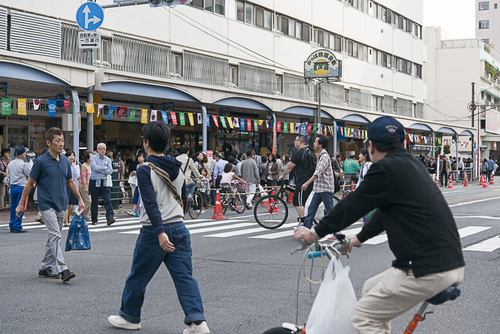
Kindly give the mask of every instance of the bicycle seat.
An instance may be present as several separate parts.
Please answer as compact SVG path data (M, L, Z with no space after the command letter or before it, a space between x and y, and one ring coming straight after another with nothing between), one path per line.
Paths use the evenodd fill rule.
M455 300L460 294L460 289L455 285L453 285L448 288L435 296L426 301L434 305L439 305L449 300Z

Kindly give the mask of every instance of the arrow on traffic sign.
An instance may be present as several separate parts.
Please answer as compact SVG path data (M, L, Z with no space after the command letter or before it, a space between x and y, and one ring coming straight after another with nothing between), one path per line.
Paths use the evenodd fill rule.
M95 15L94 14L93 18L89 19L89 15L91 12L88 6L88 5L84 8L83 12L85 15L85 29L88 29L88 26L91 21L94 24L98 23L101 19Z

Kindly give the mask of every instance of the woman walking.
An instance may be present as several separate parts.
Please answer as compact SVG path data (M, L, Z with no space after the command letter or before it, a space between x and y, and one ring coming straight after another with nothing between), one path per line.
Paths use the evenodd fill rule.
M72 178L76 185L78 190L79 185L80 169L77 161L75 159L75 155L73 151L67 150L65 155L69 161L71 166ZM69 188L67 188L68 204L68 208L65 215L64 226L69 226L69 221L74 209L73 205L78 205L78 200L75 195L71 192Z
M271 154L268 155L268 160L266 168L266 176L267 186L269 187L273 187L275 186L279 171L279 167L275 155L271 153Z
M89 150L85 150L82 155L82 159L84 163L80 167L79 190L80 195L83 199L85 208L83 212L85 218L87 219L90 217L91 201L90 196L88 195L90 175L91 175L90 159L92 154Z

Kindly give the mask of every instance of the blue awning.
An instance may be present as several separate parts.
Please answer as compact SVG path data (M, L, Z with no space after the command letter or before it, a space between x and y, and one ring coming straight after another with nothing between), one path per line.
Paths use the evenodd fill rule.
M435 132L440 132L444 134L453 135L457 134L456 133L453 129L447 127L443 127L439 129Z
M314 117L317 109L315 108L300 106L295 106L282 110L282 113L288 113L305 116ZM324 111L321 112L321 117L324 118L333 119L333 116L329 114Z
M363 116L354 114L350 114L350 115L345 116L341 119L344 121L347 121L359 123L364 124L369 124L371 123L368 119Z
M465 130L461 132L460 135L464 135L473 137L474 136L473 133L472 134L469 130Z
M218 105L220 105L230 107L250 109L257 110L266 111L270 111L272 110L262 103L258 101L246 98L236 97L232 97L230 98L226 98L218 101L213 104Z
M434 131L428 126L424 124L419 123L415 123L410 126L409 129L418 130L429 132L430 132Z
M42 83L60 85L65 86L69 84L52 75L43 71L27 66L9 62L0 61L0 77Z
M101 91L103 92L123 94L139 96L144 96L164 99L167 100L174 100L192 102L200 103L200 101L188 94L182 91L173 88L130 82L123 82L110 82L101 84Z

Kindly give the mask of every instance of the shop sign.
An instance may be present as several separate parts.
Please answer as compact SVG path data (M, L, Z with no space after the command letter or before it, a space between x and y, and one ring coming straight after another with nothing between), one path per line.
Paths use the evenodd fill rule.
M231 115L231 109L229 108L220 108L219 116L223 116L227 117Z
M304 78L307 79L323 78L328 79L332 79L336 81L340 80L342 74L342 70L341 61L337 59L335 55L330 51L325 49L315 50L317 51L312 52L304 63Z
M0 97L6 97L7 95L7 88L8 84L6 82L2 82L1 84L0 82Z

